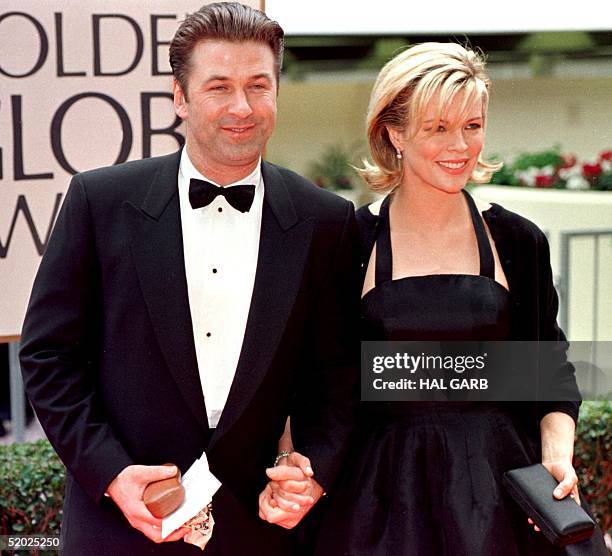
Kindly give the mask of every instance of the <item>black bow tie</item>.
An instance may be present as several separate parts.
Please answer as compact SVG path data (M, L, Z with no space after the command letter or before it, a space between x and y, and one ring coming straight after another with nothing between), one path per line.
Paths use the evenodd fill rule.
M201 208L210 204L218 195L222 195L232 207L243 213L249 211L253 202L255 191L255 185L246 184L229 187L219 187L207 181L191 178L189 188L189 200L193 209Z

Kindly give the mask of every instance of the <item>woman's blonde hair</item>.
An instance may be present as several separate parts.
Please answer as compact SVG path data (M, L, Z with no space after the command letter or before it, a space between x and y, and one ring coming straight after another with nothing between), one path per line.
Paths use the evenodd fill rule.
M364 160L364 168L357 170L375 192L387 192L400 184L402 177L402 165L396 154L396 150L390 139L387 127L416 133L426 106L433 98L437 99L437 120L441 117L458 93L464 92L460 109L463 118L467 108L478 95L483 101L483 119L486 115L490 82L485 70L484 58L477 53L458 44L429 42L416 45L401 52L384 66L378 76L372 91L366 120L368 140L373 163ZM470 182L485 183L489 181L493 173L501 168L501 163L489 163L480 158L471 175ZM435 121L433 129L439 124Z

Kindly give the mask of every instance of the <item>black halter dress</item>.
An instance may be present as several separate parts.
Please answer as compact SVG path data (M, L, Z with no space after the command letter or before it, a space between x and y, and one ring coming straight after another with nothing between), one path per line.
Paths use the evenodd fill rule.
M537 462L539 456L513 416L502 404L475 402L363 402L358 436L347 458L339 488L330 494L330 505L319 534L316 553L322 555L413 556L506 556L559 554L544 538L529 528L525 517L504 492L501 480L505 471ZM466 193L478 245L480 264L480 275L446 274L392 279L392 255L389 219L389 196L383 202L377 225L375 287L364 295L361 306L364 340L503 340L508 338L510 322L510 293L494 279L494 258L482 219L471 197Z

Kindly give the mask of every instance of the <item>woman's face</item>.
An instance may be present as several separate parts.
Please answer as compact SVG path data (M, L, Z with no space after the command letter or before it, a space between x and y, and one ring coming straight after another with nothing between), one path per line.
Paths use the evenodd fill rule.
M432 187L448 193L457 193L463 189L476 165L484 144L484 109L482 99L478 96L466 106L466 111L461 110L463 93L458 93L443 114L436 128L433 128L435 122L437 99L433 98L426 106L421 122L415 132L411 129L401 132L389 128L389 134L395 147L402 151L403 175L403 184L410 187Z

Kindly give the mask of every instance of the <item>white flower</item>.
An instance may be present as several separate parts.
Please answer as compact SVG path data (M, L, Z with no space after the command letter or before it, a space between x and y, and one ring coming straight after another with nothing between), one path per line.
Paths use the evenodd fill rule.
M520 181L529 187L535 187L536 183L536 176L540 173L540 169L533 167L528 168L528 169L517 172L517 175Z
M612 161L610 160L604 160L606 159L602 160L600 164L601 164L602 172L605 173L612 171Z
M563 168L559 170L559 177L564 180L567 180L573 177L582 175L582 169L580 165L577 164L569 168Z
M555 167L551 165L547 165L547 166L540 168L537 173L541 175L553 176L555 172Z
M566 185L567 189L576 190L590 189L590 184L583 176L579 175L575 175L568 178Z

